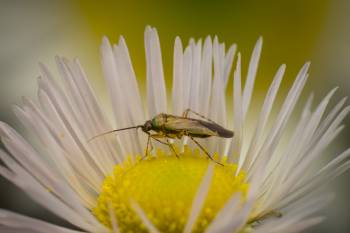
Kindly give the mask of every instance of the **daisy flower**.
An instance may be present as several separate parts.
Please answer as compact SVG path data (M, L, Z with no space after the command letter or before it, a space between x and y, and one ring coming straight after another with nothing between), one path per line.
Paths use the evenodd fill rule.
M342 122L350 110L349 106L344 108L346 97L332 108L327 107L336 89L331 90L316 107L311 96L306 102L296 124L291 124L291 117L307 79L309 62L301 68L275 117L271 114L285 70L285 65L280 66L267 92L259 113L256 117L255 128L250 135L247 128L247 121L262 45L262 38L259 38L252 53L244 84L242 86L241 57L234 44L228 48L215 37L196 41L191 39L188 46L184 49L180 38L175 38L172 97L169 101L164 79L161 51L157 31L148 26L145 31L145 41L147 73L147 97L141 96L126 43L122 36L117 45L111 45L107 38L103 39L101 48L103 69L109 91L113 112L113 122L107 118L78 60L71 61L61 57L55 58L62 81L57 81L44 65L40 65L41 75L38 81L38 101L23 98L23 104L14 107L14 113L31 134L31 144L4 122L0 123L1 140L6 149L0 151L0 157L4 164L0 169L0 174L20 188L37 203L73 225L75 229L66 228L0 209L0 232L58 233L159 232L207 232L252 232L256 233L279 232L297 232L319 223L325 218L316 213L331 200L332 196L323 186L350 167L350 149L342 153L323 165L319 162L326 149L343 129ZM171 139L171 147L164 145L164 138L153 140L147 151L147 134L137 129L120 131L113 134L101 134L116 129L140 125L160 113L172 114L179 117L188 108L210 119L225 128L232 129L235 135L231 138L212 137L198 140L201 147L188 138ZM228 85L233 85L233 117L229 119L226 90ZM287 126L293 125L293 133L288 136ZM198 115L190 113L191 118L200 119ZM210 160L205 151L214 157ZM284 136L288 138L287 143L283 143Z

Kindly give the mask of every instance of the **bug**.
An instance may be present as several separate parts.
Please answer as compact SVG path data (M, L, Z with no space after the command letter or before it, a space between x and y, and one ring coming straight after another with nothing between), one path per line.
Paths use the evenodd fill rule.
M185 136L188 136L210 159L215 162L222 165L222 164L214 160L214 159L210 154L195 138L206 138L214 136L224 138L232 138L234 135L233 131L227 129L221 126L213 121L194 111L190 109L186 109L181 116L177 116L164 113L161 113L157 115L150 120L146 121L143 125L140 125L112 130L96 136L89 140L91 140L100 136L120 131L139 128L148 135L145 158L148 154L148 149L151 144L151 138L170 147L170 148L178 158L179 157L173 146L168 139L180 139ZM190 112L205 120L203 120L193 118L189 118L188 115ZM161 139L165 139L165 142L161 140Z

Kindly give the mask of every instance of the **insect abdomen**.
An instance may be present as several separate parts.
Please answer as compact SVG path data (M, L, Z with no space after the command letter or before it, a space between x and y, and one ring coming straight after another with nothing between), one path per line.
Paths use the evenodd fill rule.
M233 131L232 131L225 129L223 131L222 129L219 133L218 131L218 134L220 137L228 138L232 138L234 135Z
M199 138L207 138L215 135L203 134L199 134L187 133L186 137L187 136L189 136Z
M233 131L228 130L217 124L209 122L204 121L200 121L201 124L217 134L217 136L225 138L232 138L234 135Z

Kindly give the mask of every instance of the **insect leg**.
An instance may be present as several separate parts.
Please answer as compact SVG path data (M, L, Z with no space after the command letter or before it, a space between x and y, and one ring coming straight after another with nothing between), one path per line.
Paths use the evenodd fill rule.
M199 148L213 161L218 164L224 166L223 164L214 160L213 158L205 148L197 141L192 137L190 135L191 140L196 143Z
M169 146L169 144L162 141L157 138L158 137L164 137L164 135L156 134L152 134L148 133L147 132L148 136L147 142L145 155L143 156L141 160L145 159L148 155L148 149L150 145L152 151L153 147L152 143L151 138L157 141L162 144Z
M166 140L168 144L168 145L172 150L176 156L178 159L179 157L179 156L176 151L172 144L170 142L168 138L166 138Z
M161 136L158 134L153 134L155 135L150 135L154 140L158 141L158 142L168 146L172 149L176 156L177 157L179 158L179 156L170 142L168 138L166 138L166 141L168 142L164 142L158 139L159 138L156 138ZM164 135L160 135L163 137L164 137Z
M191 112L192 113L210 122L216 123L214 121L194 111L189 108L185 110L182 115L183 117L187 118L189 113Z
M146 148L145 155L140 159L143 160L148 156L148 149L150 144L151 144L151 140L149 139L151 139L151 135L149 133L148 136ZM153 146L151 145L151 149Z
M151 138L162 144L167 145L168 145L168 144L160 140L152 135L150 135Z

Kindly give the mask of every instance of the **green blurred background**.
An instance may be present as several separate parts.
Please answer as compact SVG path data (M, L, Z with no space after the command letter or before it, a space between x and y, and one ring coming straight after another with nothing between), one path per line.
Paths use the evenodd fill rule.
M143 33L146 25L155 26L158 30L161 42L167 87L171 85L173 46L175 36L180 35L185 45L191 37L202 38L208 35L218 35L220 40L226 42L227 46L237 42L238 50L242 53L244 70L246 70L252 48L260 34L264 39L263 52L259 69L253 108L258 105L279 65L283 63L287 63L287 72L282 89L287 90L300 67L306 61L312 61L310 78L306 90L313 90L318 99L334 86L341 86L335 99L348 95L350 87L350 1L331 0L287 1L274 0L268 1L249 0L229 1L114 1L110 0L98 1L58 1L8 1L0 0L0 119L9 123L17 129L22 130L11 111L11 105L20 102L20 96L36 96L36 79L39 74L37 65L40 60L56 72L53 58L57 54L70 58L79 57L93 85L101 98L107 102L107 97L100 64L99 46L103 35L107 35L115 43L120 35L124 35L129 47L134 67L141 84L145 84L145 57L143 43ZM324 223L306 232L350 232L350 201L349 172L340 178L332 187L337 193L337 200L323 212L328 218ZM11 209L56 223L66 224L33 203L17 189L0 177L0 207ZM329 151L337 152L349 145L350 128L341 135L336 146Z

